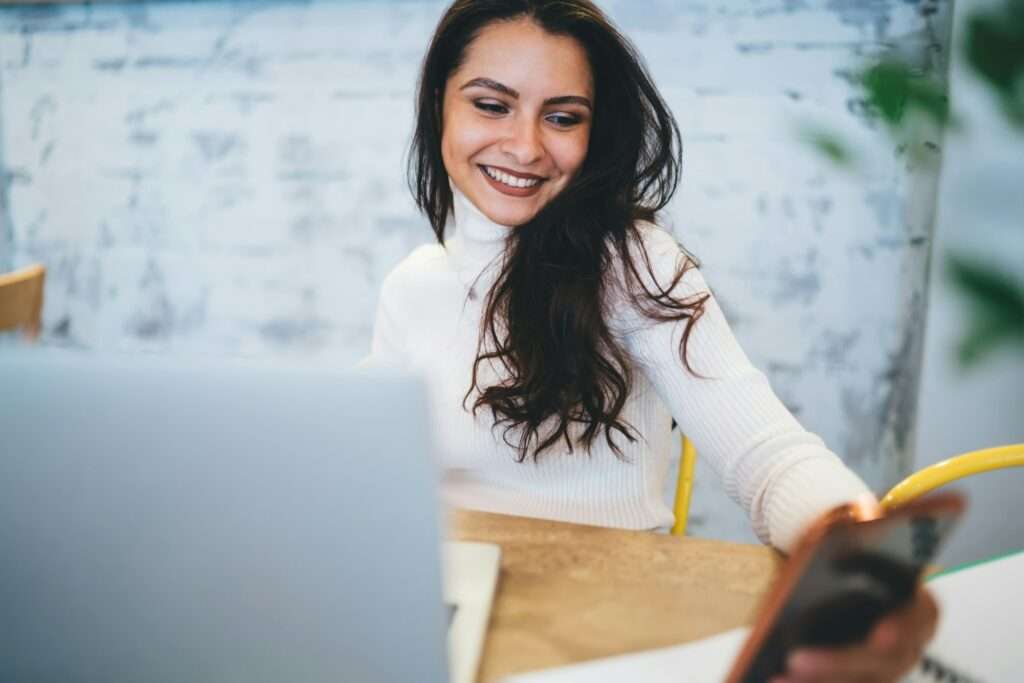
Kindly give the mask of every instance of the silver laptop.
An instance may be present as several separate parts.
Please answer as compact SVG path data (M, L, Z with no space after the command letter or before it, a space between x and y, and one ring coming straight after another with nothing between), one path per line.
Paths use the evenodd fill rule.
M446 648L451 648L453 681L473 680L497 573L495 548L447 545L448 580L442 583L437 494L422 387L406 377L227 362L174 360L162 357L110 357L0 349L0 601L3 625L0 640L0 677L5 681L281 682L447 682ZM446 642L457 630L466 633L459 642Z

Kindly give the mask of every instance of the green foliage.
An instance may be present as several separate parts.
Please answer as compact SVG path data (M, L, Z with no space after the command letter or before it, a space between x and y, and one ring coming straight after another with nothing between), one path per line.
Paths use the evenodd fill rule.
M853 153L839 136L822 128L810 126L805 126L800 132L801 138L813 148L836 165L842 167L852 167L854 163Z
M1002 6L976 12L967 19L964 50L968 63L993 92L1008 120L1019 128L1024 128L1024 0L1006 0Z
M950 116L948 99L941 84L914 72L909 66L899 61L887 60L875 65L863 73L861 83L865 91L867 102L892 128L905 124L908 113L919 112L929 117L940 126L946 125Z
M974 365L1005 343L1016 346L1024 352L1024 285L1008 275L994 270L985 264L968 258L960 254L948 254L946 261L946 273L966 300L970 317L970 323L958 346L958 358L963 367Z
M1006 345L1024 352L1024 284L957 254L947 256L946 270L954 285L964 298L970 321L958 347L958 356L962 366L967 367L976 363L997 348ZM996 98L1007 120L1024 133L1024 0L1004 0L1001 4L974 11L967 19L963 49L967 62ZM1024 228L1024 217L1020 218Z

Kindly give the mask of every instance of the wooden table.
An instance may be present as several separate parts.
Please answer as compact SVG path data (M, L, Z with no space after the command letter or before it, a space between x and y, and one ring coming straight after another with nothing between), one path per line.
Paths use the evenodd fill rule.
M495 543L502 547L501 572L478 681L488 683L508 674L561 665L638 650L663 647L714 634L747 623L782 562L779 555L766 547L602 528L460 510L452 513L452 537L461 540Z

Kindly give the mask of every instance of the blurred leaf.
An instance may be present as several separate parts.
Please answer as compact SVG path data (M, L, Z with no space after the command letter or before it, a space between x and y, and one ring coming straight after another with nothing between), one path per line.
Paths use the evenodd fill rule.
M1024 353L1024 285L1007 275L961 255L953 253L946 256L946 269L951 281L965 299L968 306L970 322L958 348L959 362L966 367L976 363L992 351L1005 344L1016 346Z
M909 82L910 76L909 70L905 65L895 62L883 62L867 70L862 77L862 82L867 91L869 104L877 110L888 123L896 125L902 120L910 88Z
M974 12L967 21L964 47L969 64L995 93L1011 123L1024 128L1024 0L1005 0L1002 6Z
M948 98L941 84L933 80L917 74L905 63L894 59L887 59L871 67L863 74L861 79L867 95L867 102L890 126L897 127L902 124L907 113L917 111L925 114L941 126L947 125L950 115Z
M838 134L816 127L805 126L800 132L801 137L813 148L838 166L849 168L854 164L854 156L851 149Z

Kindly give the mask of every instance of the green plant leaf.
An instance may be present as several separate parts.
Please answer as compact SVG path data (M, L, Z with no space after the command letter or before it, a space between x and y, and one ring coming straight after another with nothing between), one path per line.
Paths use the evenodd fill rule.
M848 168L854 165L854 154L847 144L838 134L816 127L803 127L799 136L818 152L838 166Z
M946 256L946 271L952 283L962 296L968 307L969 323L958 347L958 357L962 367L975 364L991 352L1005 344L1018 347L1024 353L1024 285L1010 276L960 254L952 253Z
M893 61L884 61L867 70L862 77L862 83L867 92L869 104L878 111L885 121L893 125L899 124L903 117L910 89L910 73L908 68L901 63Z
M946 125L950 118L948 98L941 84L936 81L914 73L908 65L896 59L889 58L873 66L862 74L861 81L866 93L868 103L891 127L898 127L903 123L906 113L914 111L924 113L941 126Z
M998 99L1007 118L1017 126L1024 127L1024 0L1007 0L1000 6L972 13L967 21L964 48L968 63Z

